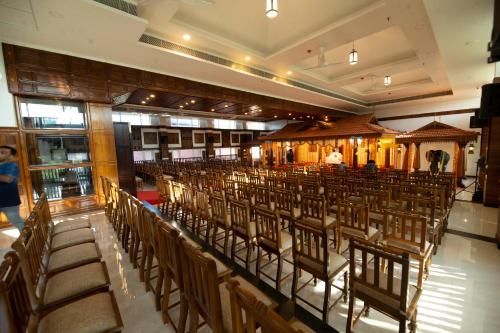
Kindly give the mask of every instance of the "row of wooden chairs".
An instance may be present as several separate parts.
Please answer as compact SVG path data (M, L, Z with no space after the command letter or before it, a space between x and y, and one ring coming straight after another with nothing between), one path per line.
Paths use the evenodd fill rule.
M230 278L231 270L209 254L202 251L200 246L182 234L175 224L171 225L152 212L133 197L127 194L119 197L119 201L114 205L118 219L124 219L129 223L137 223L139 231L139 238L142 244L143 255L152 258L146 244L151 243L151 250L155 260L158 264L158 279L155 288L147 283L152 282L149 275L150 263L146 264L144 278L146 285L146 291L153 290L155 294L155 301L157 310L161 310L164 322L172 325L177 332L184 332L189 313L189 332L196 332L199 326L198 319L200 315L206 324L215 332L243 332L242 327L246 326L249 332L255 332L256 327L255 315L251 315L255 309L245 307L249 299L260 304L259 310L268 313L272 313L273 319L265 322L258 322L261 327L279 327L280 331L295 332L302 332L301 328L308 328L303 324L296 321L289 323L285 321L272 310L277 304L238 275ZM124 212L128 211L127 206L135 206L142 212L137 215L131 214L121 215L119 207L124 206ZM178 322L174 323L169 311L176 305L180 305L180 317ZM178 290L180 301L172 304L170 296ZM242 311L250 311L248 317L241 317ZM236 292L243 293L247 297L243 299ZM143 263L150 260L142 259ZM230 298L230 303L224 302ZM110 181L103 178L103 182ZM174 283L177 289L172 288ZM300 327L296 331L295 326ZM120 190L121 194L126 193Z
M2 332L121 332L123 324L113 292L109 290L110 281L105 262L101 260L101 256L88 220L67 221L56 224L52 222L46 195L42 194L34 209L26 221L26 226L12 246L14 250L6 254L5 259L0 266L0 327Z

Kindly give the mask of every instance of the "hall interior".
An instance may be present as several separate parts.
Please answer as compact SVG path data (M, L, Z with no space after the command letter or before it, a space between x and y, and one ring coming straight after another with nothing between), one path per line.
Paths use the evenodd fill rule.
M494 0L253 0L0 0L0 150L17 151L11 159L0 160L0 332L34 332L404 332L447 333L500 331L497 306L500 295L500 66L500 1ZM20 206L2 207L4 198L15 196L2 172L10 161L16 164ZM18 231L6 215L18 208L25 227Z

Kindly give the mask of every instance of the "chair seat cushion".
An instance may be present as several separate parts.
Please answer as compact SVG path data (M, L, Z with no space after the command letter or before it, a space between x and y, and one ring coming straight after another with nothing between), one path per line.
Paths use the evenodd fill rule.
M95 261L100 261L101 255L95 243L85 243L79 245L59 250L54 252L50 255L47 267L48 271L51 274L63 270L76 267L82 265Z
M318 277L318 278L323 277L324 273L323 264L299 253L296 253L296 260L299 265L299 267ZM335 252L329 251L328 270L327 268L328 278L336 275L345 269L348 265L348 260L341 255ZM321 262L323 260L323 251L320 249L319 253ZM311 253L315 253L316 251L315 247L311 248Z
M79 219L81 220L70 221L66 221L55 224L53 230L53 235L55 235L64 232L80 229L87 228L91 228L91 225L89 220Z
M425 241L425 246L424 251L421 251L420 247L419 245L412 242L396 239L388 239L383 241L384 245L389 247L401 249L410 253L423 256L428 252L431 247L431 243L427 241Z
M226 332L232 332L231 307L231 305L229 301L230 297L229 291L226 286L227 284L226 282L219 284L219 290L220 294L223 326ZM257 288L240 276L235 276L231 279L237 280L242 288L252 293L258 300L262 302L266 305L271 308L275 308L277 304L273 301Z
M379 286L382 290L378 291L376 287L370 287L365 285L358 282L354 282L353 289L361 292L383 302L389 306L395 309L399 309L401 303L396 298L391 297L385 292L383 290L387 290L387 274L381 271L379 273ZM408 308L408 306L416 295L418 290L417 286L409 285L408 288L406 304ZM401 280L394 276L393 281L393 293L400 296L401 288ZM369 283L374 284L374 271L372 268L368 268L366 272L366 278Z
M332 227L334 226L336 221L336 217L329 215L325 216L324 226L322 221L319 219L309 217L304 219L303 220L304 223L318 227L325 227L327 228Z
M281 231L281 246L278 248L277 242L275 242L269 239L262 237L261 237L260 241L262 245L276 250L280 252L281 253L285 251L289 250L292 248L293 238L289 233L285 231Z
M95 262L58 273L49 278L46 285L43 297L43 305L46 306L77 296L108 286L110 283L104 262Z
M95 238L94 234L92 230L88 228L79 229L65 232L56 235L52 238L51 249L52 251L56 251L60 249L80 244L90 242L94 242Z
M279 211L281 216L287 218L291 218L291 211L284 210L280 209L280 211ZM299 208L293 208L293 214L295 218L300 218L301 214L301 209Z
M122 326L121 316L115 310L116 301L112 293L107 292L93 295L71 303L57 309L49 313L40 320L37 333L95 333L112 331L120 329Z
M375 228L371 227L368 228L368 235L363 231L359 229L349 227L345 226L342 226L341 231L342 229L342 235L345 237L352 237L365 240L370 240L378 234L379 232L380 231Z

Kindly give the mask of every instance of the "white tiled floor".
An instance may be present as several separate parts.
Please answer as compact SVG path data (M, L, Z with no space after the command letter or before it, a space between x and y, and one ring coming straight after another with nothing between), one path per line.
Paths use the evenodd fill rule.
M424 291L419 303L418 332L433 333L447 333L470 332L479 333L500 332L500 319L498 307L500 296L500 252L494 244L450 234L446 234L437 255L433 257L430 278L424 282ZM144 286L139 280L138 271L133 269L126 254L121 248L113 231L101 211L75 216L70 218L90 218L98 242L109 271L113 289L116 295L125 326L124 332L173 332L170 326L162 324L160 312L155 311L152 292L145 294ZM469 230L489 231L490 224L498 210L484 210L470 203L456 202L449 223L457 228L463 219L471 218L471 225L482 224L487 226L476 226ZM368 318L362 317L356 326L356 332L397 332L396 322L373 310ZM330 313L330 324L341 332L345 331L345 323L347 311L347 305L341 302ZM18 233L8 229L0 231L0 251L5 252ZM304 291L313 302L321 305L323 284L319 283L316 287L311 285ZM287 280L282 284L283 292L289 296L291 281ZM291 271L291 265L285 265L284 272ZM199 332L209 332L206 327ZM171 314L177 319L174 309Z
M454 205L450 213L448 225L448 228L456 230L494 238L496 234L497 228L499 209L497 208L486 207L479 203L475 203L462 201L455 201Z

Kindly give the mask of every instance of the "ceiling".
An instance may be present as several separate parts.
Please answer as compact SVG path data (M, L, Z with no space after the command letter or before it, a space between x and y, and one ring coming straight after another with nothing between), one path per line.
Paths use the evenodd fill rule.
M98 0L0 0L0 37L2 41L95 59L300 102L357 113L371 111L397 101L410 100L415 103L438 97L452 99L479 97L478 86L493 80L494 66L486 63L488 42L492 24L492 0L307 0L279 0L279 16L273 19L265 17L265 0L215 0L213 4L203 0ZM305 69L316 64L320 47L324 48L326 62L341 62L336 65L310 70ZM348 55L354 46L359 55L359 62L353 66L348 64ZM383 77L390 74L393 82L388 86L383 85ZM128 3L136 12L123 9ZM191 36L189 42L183 39L184 33ZM111 3L122 5L117 10Z

